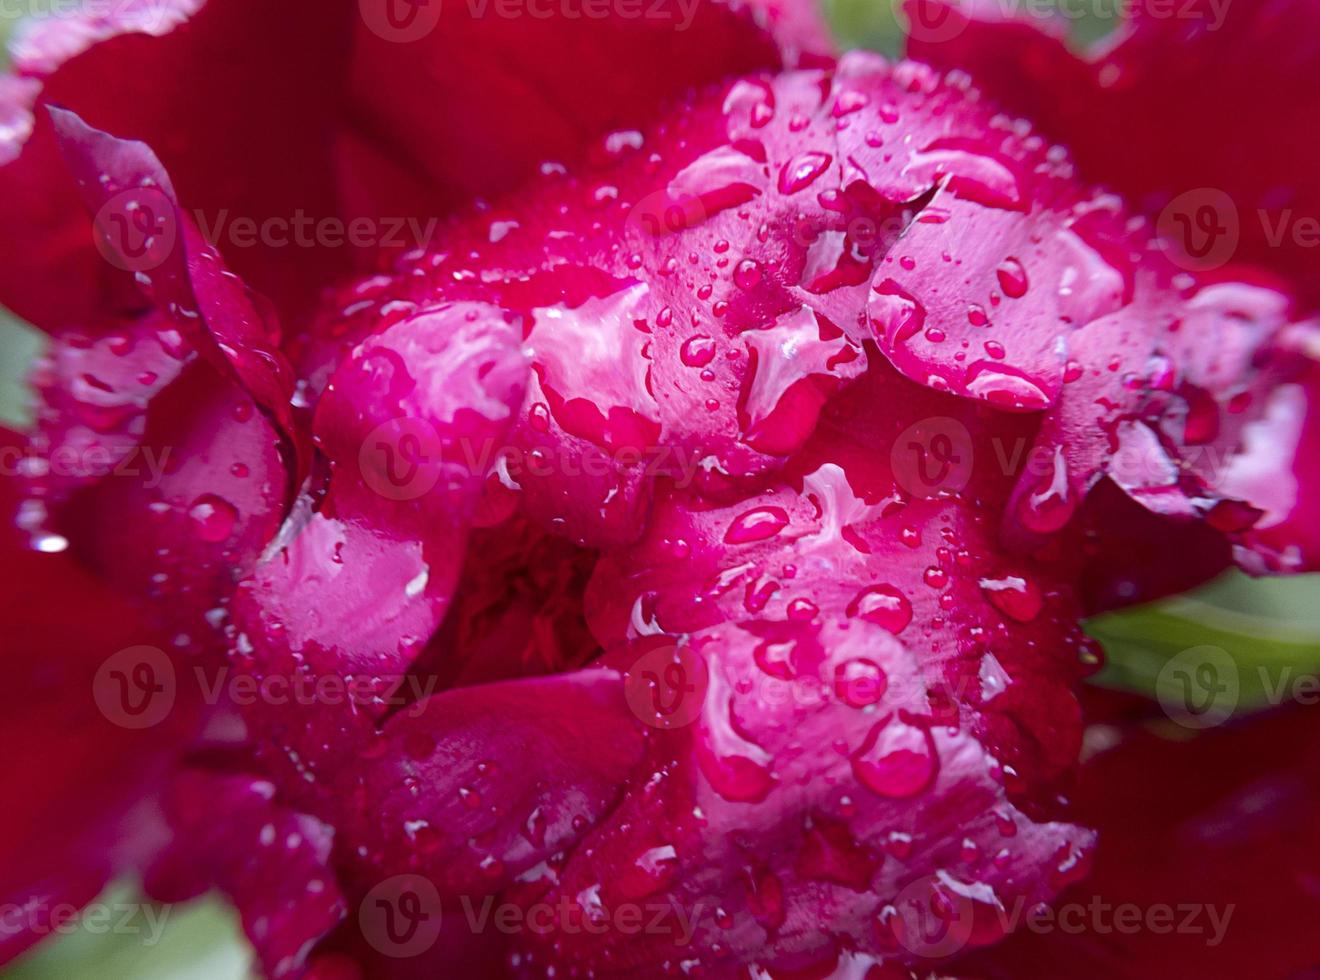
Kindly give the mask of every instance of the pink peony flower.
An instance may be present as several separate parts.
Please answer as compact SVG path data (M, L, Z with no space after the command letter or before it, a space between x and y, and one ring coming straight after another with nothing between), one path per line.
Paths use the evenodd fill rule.
M164 901L223 890L271 976L907 977L936 969L1021 978L1078 956L1071 945L1022 933L1020 913L1086 885L1149 897L1187 865L1147 859L1102 791L1179 765L1170 748L1129 745L1078 784L1082 683L1101 663L1082 617L1198 585L1234 564L1255 574L1304 572L1320 565L1314 451L1320 371L1309 254L1256 225L1254 212L1316 203L1307 136L1289 92L1320 81L1305 4L1237 5L1223 26L1135 17L1106 49L1079 57L1036 22L920 0L910 8L913 62L835 52L806 0L710 0L504 5L146 0L28 24L2 88L0 300L47 332L32 432L5 437L6 603L11 789L0 902L88 902L112 875L137 872ZM0 935L6 957L41 936L23 924ZM1123 961L1171 971L1165 951L1132 948ZM1206 85L1223 97L1213 114L1194 100ZM1161 806L1154 780L1131 806Z

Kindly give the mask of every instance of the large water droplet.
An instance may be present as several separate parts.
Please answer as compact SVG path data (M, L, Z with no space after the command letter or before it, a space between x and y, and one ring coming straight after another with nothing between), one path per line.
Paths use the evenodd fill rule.
M1018 259L1009 256L998 267L996 272L999 285L1005 296L1012 298L1020 298L1026 294L1029 284L1026 270Z
M888 682L887 676L881 667L872 660L864 658L852 658L838 665L835 672L835 694L845 703L856 708L864 708L879 701L886 691Z
M910 623L913 613L911 603L896 586L885 584L880 584L867 587L857 594L846 609L848 615L859 617L876 624L895 634L899 633Z
M697 334L685 341L680 350L681 361L687 366L696 368L703 367L712 361L716 352L716 344L713 338L702 334Z
M1001 612L1013 620L1025 623L1034 620L1041 610L1043 603L1043 598L1039 589L1033 582L1018 576L1007 576L997 579L983 578L978 582L987 599Z
M220 543L229 538L238 520L238 513L232 504L214 495L207 494L197 498L189 510L189 516L199 537L203 540L212 543Z
M915 796L930 785L938 768L938 755L930 733L905 722L895 716L890 716L872 729L863 745L852 758L852 770L859 782L876 794L887 798L900 799Z
M763 540L773 537L788 524L789 518L783 508L772 506L752 509L744 513L734 520L725 534L724 539L726 543L739 544Z
M808 152L799 155L784 165L780 172L778 185L781 193L788 195L798 193L810 186L824 173L834 159L828 154L820 152Z

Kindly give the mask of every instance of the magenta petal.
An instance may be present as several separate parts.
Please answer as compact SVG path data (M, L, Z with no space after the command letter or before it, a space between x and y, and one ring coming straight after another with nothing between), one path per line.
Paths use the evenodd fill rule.
M411 867L419 868L446 899L493 894L515 881L536 882L554 875L545 861L572 846L616 804L625 780L642 753L641 726L625 700L621 676L611 671L589 670L573 674L485 685L442 693L404 709L386 724L364 767L366 839L371 873L380 874ZM534 760L534 777L526 768Z
M89 209L102 229L117 222L125 226L145 219L149 224L140 241L127 230L107 237L107 247L114 249L121 268L132 271L146 293L200 352L223 370L231 371L292 442L296 441L291 405L294 379L278 346L278 326L265 318L242 282L225 268L217 252L203 240L190 218L181 210L168 176L153 151L145 143L120 139L90 127L73 113L52 107L51 113L62 150L79 183Z
M1153 291L1143 276L1133 306L1074 331L1069 342L1068 371L1059 401L1046 415L1006 517L1010 539L1036 542L1067 524L1085 496L1104 476L1150 511L1179 520L1201 519L1235 544L1238 562L1250 570L1297 571L1315 567L1318 556L1310 521L1315 475L1305 443L1318 376L1315 356L1308 344L1315 327L1289 324L1290 298L1274 287L1219 281L1178 293Z
M304 371L318 387L334 361L367 334L440 302L490 303L521 316L534 371L528 395L496 471L504 489L518 496L526 514L583 546L613 545L635 537L646 516L657 476L716 492L773 471L808 439L830 394L864 370L858 312L876 253L848 240L849 225L868 216L870 204L845 198L837 149L837 120L823 91L828 74L807 70L769 80L744 78L690 102L664 125L593 141L595 158L582 176L567 179L552 168L493 212L474 214L445 226L432 251L408 256L392 279L378 277L338 296L305 338Z
M19 890L6 890L4 894L6 904L12 911L0 933L0 965L7 964L32 946L47 938L52 926L66 926L77 917L73 915L62 919L62 913L81 909L95 899L109 882L110 872L108 867L98 869L94 861L89 861L83 866L69 871L66 876L47 881ZM31 922L24 922L23 909L32 910Z
M177 379L156 394L146 409L141 436L119 467L74 497L53 522L72 536L82 557L100 573L157 602L152 610L173 625L183 646L204 648L219 639L215 629L238 579L252 569L283 520L289 476L281 454L281 436L240 387L206 362L196 359L184 366Z
M397 690L447 612L462 564L467 534L483 483L486 455L502 444L522 396L527 369L517 331L499 309L479 304L450 304L428 310L369 337L341 364L320 404L315 423L317 440L329 456L330 481L323 494L303 496L263 561L241 586L235 609L237 666L283 683L333 684L340 695L331 706L316 697L290 711L258 703L249 714L261 747L277 766L306 774L293 785L319 799L360 750L374 720L398 705Z
M696 712L656 744L648 760L654 771L575 851L552 894L578 914L536 951L558 965L614 975L653 970L675 955L700 962L717 975L729 975L753 962L776 971L822 967L854 954L865 964L891 958L913 963L937 961L1002 937L997 913L1020 900L1030 904L1056 893L1062 882L1050 872L1062 854L1088 852L1093 835L1077 826L1030 819L1006 799L1000 766L973 735L934 722L924 696L916 659L881 628L857 621L849 626L765 623L724 626L694 634L679 657L708 665L707 682L695 690ZM860 658L883 664L892 686L871 711L861 710L808 683ZM957 905L956 925L944 944L904 934L893 919L913 916L909 904L933 898L932 889ZM634 937L623 927L625 910L638 906L655 926ZM766 645L785 655L792 673L766 674ZM630 686L653 673L653 648L634 663Z
M146 428L150 402L179 375L192 352L168 319L154 312L122 322L104 333L88 334L72 330L51 336L46 354L35 364L30 380L38 395L37 428L33 445L44 465L27 476L53 500L63 500L70 492L127 470L140 470L142 463L141 441Z
M195 730L196 712L177 676L166 642L134 605L88 574L67 551L59 552L64 540L44 534L33 540L14 522L19 489L11 478L0 479L0 550L6 575L0 605L7 636L1 653L8 680L0 691L0 734L7 748L0 770L9 789L0 832L0 896L7 905L40 896L36 911L49 914L52 902L84 903L133 857L121 844L138 805L154 795ZM47 918L27 924L22 917L6 920L0 955L6 957L36 939ZM0 431L4 453L23 449L22 441ZM143 667L151 687L134 687ZM150 839L138 841L144 857L155 845Z
M1241 724L1204 732L1189 740L1169 740L1132 721L1120 726L1118 743L1084 765L1079 774L1078 811L1101 832L1092 876L1071 888L1065 901L1083 914L1084 930L1024 931L1002 945L955 964L955 974L1003 980L1044 980L1065 974L1087 980L1155 980L1177 974L1226 977L1257 971L1270 976L1305 978L1314 967L1315 949L1307 925L1320 911L1320 900L1309 884L1320 871L1320 838L1311 815L1320 799L1320 753L1313 719L1304 707L1295 707ZM1196 908L1200 923L1166 930L1154 919L1155 928L1115 929L1108 910L1124 907L1143 910L1180 909L1183 921ZM1109 933L1103 944L1093 941L1101 929Z
M302 975L310 949L346 916L346 904L329 865L333 836L331 828L310 817L288 810L274 800L275 788L270 783L243 776L188 770L175 777L165 806L172 836L170 850L152 871L147 885L167 901L191 897L190 891L206 887L218 888L238 909L245 933L257 952L267 976L277 978ZM182 884L185 894L173 894Z
M4 115L14 120L0 158L6 162L0 176L7 188L0 221L25 233L3 237L0 290L11 309L45 329L92 324L107 300L100 283L109 269L93 246L81 207L61 172L55 136L42 105L65 105L98 127L142 139L160 151L187 206L201 210L210 226L224 228L234 219L288 221L299 212L321 218L336 214L332 174L322 143L335 100L333 80L342 70L344 45L349 3L331 17L325 4L296 0L275 9L258 0L131 0L27 21L13 42L15 76L5 77ZM345 249L275 247L260 243L231 255L245 279L284 303L307 303L320 281L348 268ZM311 16L321 25L315 35L305 29ZM245 57L231 57L239 45Z
M952 4L937 0L915 0L906 7L916 26L908 45L909 56L971 73L977 85L1013 112L1030 118L1073 153L1085 177L1123 192L1143 213L1166 216L1167 230L1196 255L1219 265L1231 259L1277 269L1295 277L1309 304L1316 301L1311 250L1293 232L1297 221L1320 218L1320 183L1307 161L1320 152L1320 145L1301 108L1320 97L1320 45L1316 44L1317 10L1305 0L1221 5L1204 0L1181 5L1172 17L1137 6L1115 36L1078 55L1066 41L1062 21L1011 15L994 3ZM1196 229L1219 230L1208 240Z
M833 52L828 32L811 0L699 0L690 4L652 0L643 16L630 16L621 8L600 8L601 16L583 16L576 4L545 8L536 16L506 17L475 14L472 5L435 5L398 19L384 0L364 0L362 17L357 19L349 78L349 104L369 139L390 150L388 162L357 155L357 181L397 199L398 171L431 189L432 211L396 210L396 214L433 213L437 187L462 199L510 190L544 160L578 163L592 138L610 131L643 127L671 99L735 74L794 66L801 60L822 62Z
M319 512L294 514L279 545L245 588L254 613L252 642L269 637L272 647L313 655L313 667L398 675L407 668L442 618L461 566L463 541L491 455L498 450L522 395L527 370L516 331L499 310L476 304L455 304L422 313L364 341L335 373L314 422L319 444L330 458L333 476Z

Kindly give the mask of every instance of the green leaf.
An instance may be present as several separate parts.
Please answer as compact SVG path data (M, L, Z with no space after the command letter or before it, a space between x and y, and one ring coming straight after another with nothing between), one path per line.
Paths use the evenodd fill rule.
M879 51L890 56L899 56L902 45L902 31L895 17L895 4L884 0L821 0L823 9L841 48L865 48Z
M1097 685L1139 693L1157 699L1174 720L1195 727L1205 727L1292 701L1320 704L1320 576L1254 580L1233 572L1199 591L1119 613L1107 614L1088 621L1087 630L1104 644L1108 664L1093 680Z
M131 977L137 980L242 980L253 975L253 952L238 928L237 914L219 898L209 896L190 902L171 906L144 902L133 887L122 884L111 887L86 908L79 920L65 924L5 972L5 980L61 980L72 977ZM44 914L32 921L46 922Z

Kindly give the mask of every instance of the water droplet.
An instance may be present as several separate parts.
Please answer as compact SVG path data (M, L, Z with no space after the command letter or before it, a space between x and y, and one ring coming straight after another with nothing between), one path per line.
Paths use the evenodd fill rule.
M683 363L689 367L703 367L712 361L716 352L716 345L714 339L704 334L698 334L685 341L680 350L680 356Z
M1043 598L1038 587L1027 579L1015 576L1008 576L998 579L983 578L978 582L987 599L1004 615L1019 622L1025 623L1034 620L1040 612L1043 605Z
M762 272L760 266L754 259L744 259L737 266L734 273L734 280L736 285L743 290L752 290L762 281Z
M779 178L779 189L781 193L789 195L801 192L817 180L831 164L833 158L829 154L818 152L807 152L795 157L782 167Z
M1010 373L1006 370L983 363L974 370L974 375L966 386L968 393L992 403L1023 411L1035 411L1048 407L1052 400L1037 383L1021 375Z
M938 767L938 757L932 737L928 732L892 716L874 726L863 745L852 758L852 770L859 782L876 794L887 798L898 799L912 797L927 788L933 780Z
M789 519L787 514L782 508L773 506L750 510L736 518L724 535L725 543L740 544L763 540L773 537L788 524Z
M849 616L859 617L880 626L894 634L898 634L911 622L913 611L910 602L895 585L881 584L865 588L851 601L846 610Z
M1011 298L1021 298L1027 292L1029 283L1026 271L1021 262L1015 258L1008 257L998 267L996 271L998 281L1001 289L1005 295Z
M835 672L835 693L845 703L856 708L862 708L880 701L887 688L887 676L881 667L873 661L865 658L852 658L838 665Z
M792 659L797 645L793 641L781 642L768 640L758 645L754 652L754 659L758 667L768 675L783 680L791 679L797 673Z
M640 899L653 895L667 887L676 877L678 870L678 860L675 848L669 844L650 848L636 857L630 866L623 870L618 881L618 886L623 895L630 899Z
M1051 534L1061 529L1070 521L1076 508L1076 501L1071 491L1066 460L1062 447L1056 447L1050 472L1043 475L1031 489L1022 496L1018 508L1019 519L1027 529L1040 534Z
M797 598L788 603L786 610L787 618L794 621L811 621L819 612L818 606L810 600L802 598Z
M237 522L238 512L230 503L216 496L207 494L196 499L188 512L199 538L211 543L220 543L229 538Z
M726 799L735 802L759 802L771 791L775 780L769 769L770 758L763 748L743 735L736 727L731 699L719 696L717 675L712 671L711 685L703 710L702 736L697 745L697 758L699 766L714 791Z

